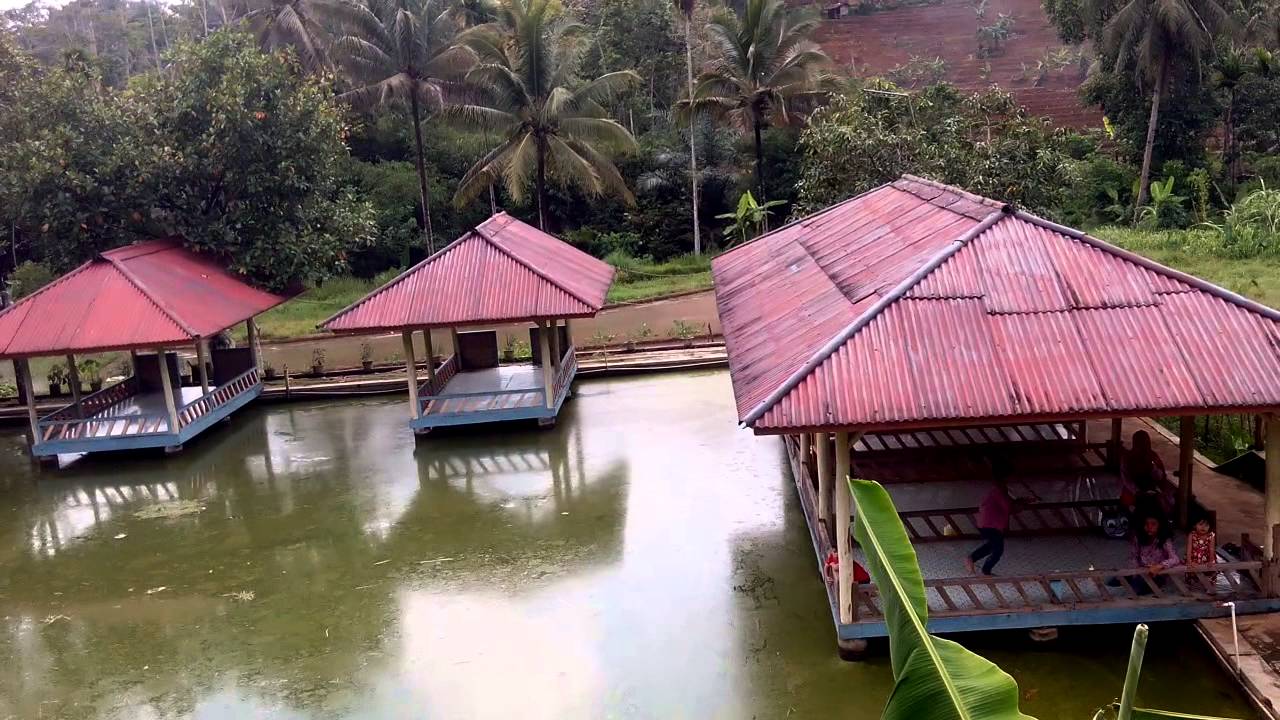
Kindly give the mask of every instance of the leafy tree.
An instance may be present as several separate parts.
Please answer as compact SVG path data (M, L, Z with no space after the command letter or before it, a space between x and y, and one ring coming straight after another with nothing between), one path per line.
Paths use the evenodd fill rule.
M534 185L540 227L546 227L548 180L581 190L591 196L614 194L633 204L635 199L608 153L614 148L633 149L636 141L627 130L607 115L604 106L640 82L639 75L629 70L610 72L584 83L577 80L586 39L585 27L557 11L554 0L501 0L495 23L468 31L462 42L474 53L478 63L466 74L466 83L476 95L475 101L445 107L444 115L462 123L497 133L503 140L470 168L462 180L454 201L460 206L478 195L500 177L514 200L522 201L531 178Z
M365 4L339 3L334 17L348 32L333 43L335 58L355 88L339 96L359 109L407 105L413 128L423 227L429 251L434 252L434 240L430 204L430 195L422 137L422 121L427 114L439 110L443 104L445 88L465 70L470 58L453 44L462 22L455 11L442 0L365 0Z
M691 201L694 241L694 254L701 254L701 236L698 209L699 202L698 189L698 176L696 138L696 119L691 116L689 134ZM691 100L695 93L693 56L692 51L692 32L693 16L696 0L675 0L675 4L683 18L686 61L686 76L688 96Z
M1141 207L1147 199L1161 104L1172 79L1180 75L1201 76L1213 52L1215 33L1231 24L1228 15L1217 0L1126 0L1111 13L1095 10L1095 15L1107 17L1099 35L1094 36L1100 41L1105 60L1116 73L1133 73L1139 86L1147 89L1151 99L1136 206Z
M909 173L926 176L1043 213L1059 206L1064 190L1072 185L1075 169L1068 152L1068 137L1039 120L1028 116L1006 92L994 90L963 97L947 85L934 86L918 93L903 93L888 83L877 81L860 91L839 96L827 107L816 112L799 140L803 158L799 211L806 212L816 210Z
M269 287L279 288L301 280L319 280L345 267L345 251L368 242L374 225L370 205L356 199L339 174L348 155L342 111L329 88L319 80L307 77L289 54L266 55L259 52L251 36L222 31L201 42L186 43L175 49L169 71L138 84L155 124L145 152L154 162L147 174L153 184L155 203L167 227L185 236L191 245L219 256L235 270L254 276Z
M826 96L830 82L823 70L830 58L809 39L818 22L810 19L796 21L789 17L782 0L749 0L742 15L723 8L712 16L709 30L715 53L707 69L699 76L690 104L692 110L726 120L754 140L756 187L764 198L764 167L763 130L770 125L789 125L804 120L804 111Z

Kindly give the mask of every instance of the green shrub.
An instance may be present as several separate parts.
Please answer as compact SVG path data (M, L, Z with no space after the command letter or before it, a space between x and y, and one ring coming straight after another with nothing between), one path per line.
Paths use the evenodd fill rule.
M6 382L0 382L0 399L9 399L17 396L17 390L16 385Z
M16 300L29 295L55 279L56 275L49 267L41 263L30 261L21 262L10 275L12 298Z

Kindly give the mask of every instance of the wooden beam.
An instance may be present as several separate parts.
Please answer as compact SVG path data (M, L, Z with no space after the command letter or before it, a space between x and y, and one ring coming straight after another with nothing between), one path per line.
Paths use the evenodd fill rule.
M177 410L174 398L172 380L170 376L165 348L158 348L156 351L159 362L158 363L161 381L162 392L169 421L169 432L175 434L179 433Z
M433 383L435 379L435 374L434 359L435 355L430 327L422 330L426 360L428 380Z
M207 365L209 356L207 339L202 338L197 341L196 346L198 369L202 392L207 395L210 391L210 385Z
M402 332L403 349L406 367L408 392L411 409L411 418L416 419L420 416L420 409L416 368L415 351L413 341L413 330L407 330Z
M1179 433L1179 473L1178 496L1178 514L1180 528L1187 529L1189 521L1189 511L1193 496L1193 480L1195 460L1194 456L1195 446L1195 416L1182 416L1180 420Z
M816 455L818 482L818 518L827 526L827 539L834 539L834 529L830 527L831 519L832 480L834 469L831 454L831 439L828 433L818 433L813 436L817 451Z
M75 407L77 417L83 419L83 407L81 406L82 394L81 380L75 358L74 354L69 354L65 357L68 373L68 382Z
M1265 516L1266 527L1268 531L1264 533L1265 550L1264 557L1269 561L1275 561L1277 550L1272 533L1269 529L1280 523L1280 414L1268 413L1265 419Z
M846 624L853 622L853 562L850 538L850 527L852 515L852 498L848 483L850 462L849 433L844 431L835 432L836 471L834 479L835 509L835 533L839 563L838 582L838 602L840 622Z
M27 359L13 359L15 376L22 387L25 394L31 441L32 454L35 458L34 448L39 439L39 421L36 406L36 402L29 362Z
M539 347L542 361L541 365L544 384L545 404L547 408L553 408L555 403L554 392L554 365L550 362L549 321L538 321L539 333Z

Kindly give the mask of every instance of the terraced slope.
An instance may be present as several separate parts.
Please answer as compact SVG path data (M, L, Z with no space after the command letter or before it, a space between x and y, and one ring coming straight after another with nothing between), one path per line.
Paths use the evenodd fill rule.
M964 89L979 89L993 83L1010 90L1029 111L1067 127L1096 127L1102 122L1099 109L1084 106L1076 91L1085 74L1081 63L1043 73L1037 70L1037 63L1048 59L1052 53L1071 49L1059 40L1037 0L990 0L982 24L993 24L1000 13L1008 13L1014 18L1013 37L1004 43L1002 51L990 58L978 58L976 35L979 24L972 0L942 0L937 4L906 7L824 21L817 38L836 62L858 74L886 74L896 66L908 64L914 56L927 61L939 57L946 61L946 79ZM810 4L807 0L795 0L794 5Z

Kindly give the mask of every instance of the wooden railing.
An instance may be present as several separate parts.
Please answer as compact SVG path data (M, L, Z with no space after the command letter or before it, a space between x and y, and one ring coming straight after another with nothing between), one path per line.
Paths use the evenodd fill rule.
M553 381L553 393L555 398L559 397L566 383L570 383L575 375L577 370L576 352L574 347L570 345L561 359L560 365Z
M1118 507L1118 500L1050 501L1021 506L1010 517L1009 535L1047 535L1086 532L1099 528L1105 511ZM912 543L976 538L980 537L977 520L978 507L966 507L905 511L899 513Z
M1270 592L1266 575L1266 564L1260 561L1243 561L1204 566L1173 567L1154 576L1145 569L1091 570L1018 576L980 576L925 580L926 596L930 615L936 617L1018 612L1045 612L1106 607L1138 607L1144 604L1167 604L1200 601L1246 600L1267 597ZM881 620L878 591L874 585L862 584L855 592L857 621Z
M170 433L168 413L143 413L138 414L98 417L84 419L68 420L40 421L39 425L42 442L99 438L111 438Z
M457 374L458 368L457 355L451 355L435 370L434 375L419 386L420 403L425 407L427 400L434 396L440 395L447 383ZM433 358L428 362L434 362Z
M184 405L177 410L179 427L185 427L195 422L243 393L252 389L260 384L259 374L257 368L250 369L219 387Z
M138 382L136 377L130 376L122 381L107 387L95 393L82 397L79 404L71 403L45 416L41 421L76 420L87 418L106 410L135 394L138 389Z

